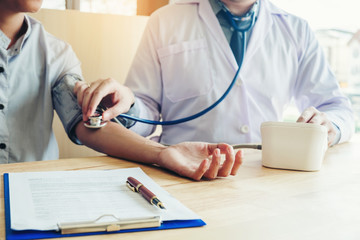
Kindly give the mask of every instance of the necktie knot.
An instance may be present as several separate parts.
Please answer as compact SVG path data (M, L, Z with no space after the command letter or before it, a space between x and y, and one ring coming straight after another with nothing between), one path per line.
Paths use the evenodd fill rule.
M246 39L246 32L250 31L252 27L258 12L259 6L258 1L255 2L251 8L245 15L241 16L236 16L232 15L228 8L220 1L218 2L222 8L218 16L220 23L221 24L229 27L233 33L230 40L230 46L233 52L235 59L240 67L242 61L246 46L245 47ZM220 20L220 19L224 19L226 21Z

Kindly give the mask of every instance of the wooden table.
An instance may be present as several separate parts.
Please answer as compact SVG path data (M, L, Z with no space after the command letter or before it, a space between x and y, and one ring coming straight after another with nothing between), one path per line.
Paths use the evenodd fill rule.
M256 150L246 150L244 162L237 176L209 181L196 182L180 177L161 169L154 167L107 157L100 157L58 160L16 164L0 165L1 174L8 172L41 171L69 170L110 169L134 167L139 166L161 186L188 207L198 214L207 223L206 227L116 234L70 238L68 239L148 239L184 240L191 239L216 239L273 240L338 239L345 240L360 239L360 135L356 135L349 143L338 145L328 150L321 170L317 172L308 172L279 170L262 167L261 162L261 152ZM3 180L1 176L0 189L0 239L5 239Z

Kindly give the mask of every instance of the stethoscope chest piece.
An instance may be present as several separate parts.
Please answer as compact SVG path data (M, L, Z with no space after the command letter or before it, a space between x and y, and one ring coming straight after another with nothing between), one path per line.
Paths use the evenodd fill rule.
M84 126L88 128L99 128L104 127L107 123L107 121L103 121L102 118L101 114L97 113L95 113L95 115L89 117L89 121L88 119L85 123L84 121Z

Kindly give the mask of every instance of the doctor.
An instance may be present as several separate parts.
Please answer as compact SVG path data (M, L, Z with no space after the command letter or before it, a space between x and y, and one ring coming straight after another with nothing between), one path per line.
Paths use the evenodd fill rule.
M215 108L203 116L192 121L163 127L160 142L168 144L174 144L185 140L236 143L261 142L260 126L263 121L281 121L284 110L293 99L301 113L297 121L324 125L328 130L328 144L332 145L349 140L354 130L353 116L349 101L341 92L336 79L329 67L319 44L306 21L283 11L267 0L180 0L156 11L150 18L130 71L125 85L134 91L136 98L134 106L139 112L140 118L172 120L192 115L209 106L222 96L230 84L238 68L242 52L231 48L234 29L223 9L230 11L232 15L244 17L243 25L248 23L248 16L254 16L255 24L245 35L247 44L240 73L233 88L225 99ZM131 129L145 136L154 132L154 126L137 123ZM84 99L85 110L100 102L100 96L93 98L89 91ZM109 81L103 84L112 89L120 89L115 82ZM245 34L239 34L243 42ZM103 97L108 91L102 91ZM104 87L97 90L99 93Z

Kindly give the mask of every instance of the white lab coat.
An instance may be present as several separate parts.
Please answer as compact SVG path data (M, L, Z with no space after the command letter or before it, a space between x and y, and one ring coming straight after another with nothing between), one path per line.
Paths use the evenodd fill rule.
M253 30L246 52L243 65L236 83L227 98L214 109L205 115L193 121L171 126L164 126L160 141L169 144L185 141L200 141L235 143L261 142L260 126L263 121L281 121L284 110L293 98L301 113L306 107L313 106L325 113L341 130L341 142L348 140L354 131L353 118L349 100L342 95L336 80L313 33L305 21L281 10L267 0L261 0L259 16ZM188 116L203 110L217 100L225 92L233 78L238 67L230 47L208 0L180 0L157 11L151 16L128 76L126 83L136 93L140 116L149 119L159 119L159 112L164 120L172 120ZM138 122L132 129L143 135L148 135L154 128Z

